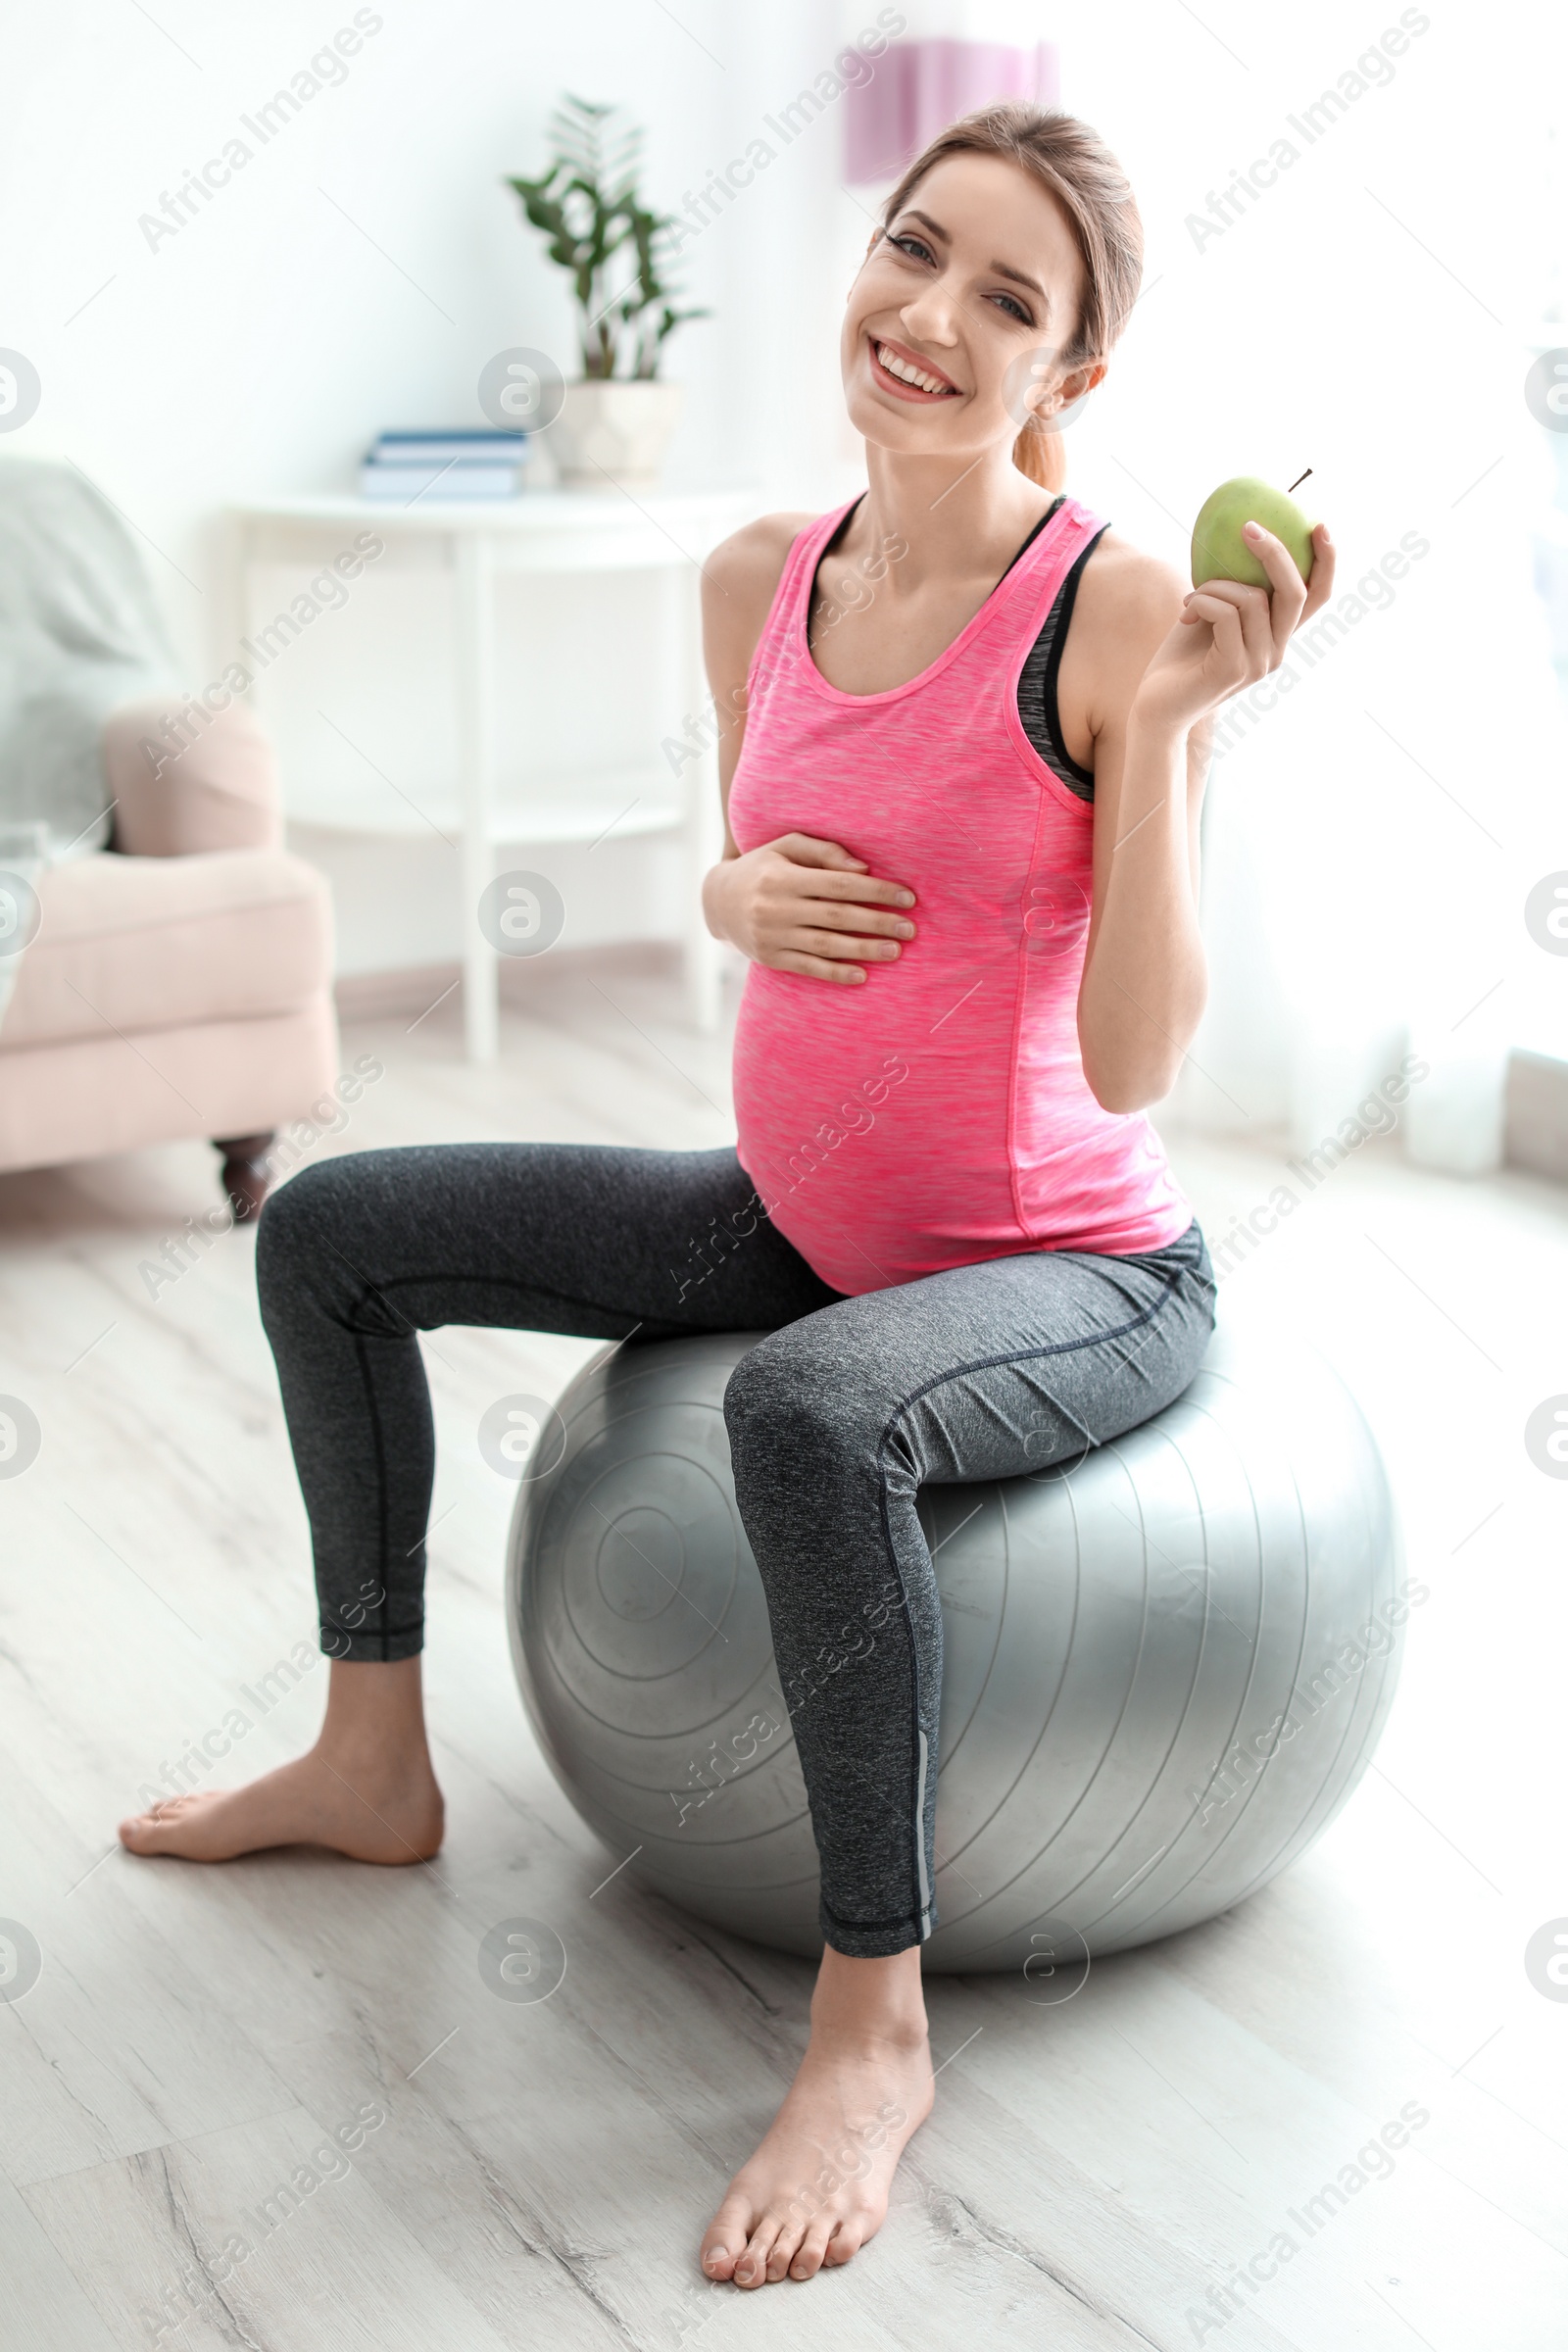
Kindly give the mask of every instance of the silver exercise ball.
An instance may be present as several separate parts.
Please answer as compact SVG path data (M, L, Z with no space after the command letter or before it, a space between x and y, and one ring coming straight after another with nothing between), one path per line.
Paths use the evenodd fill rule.
M924 1488L918 1500L942 1593L945 1647L936 1836L939 1926L922 1953L928 1970L1047 1972L1172 1933L1225 1911L1279 1873L1328 1826L1365 1770L1394 1695L1406 1612L1397 1526L1383 1463L1359 1408L1319 1355L1226 1316L1190 1389L1150 1423L1063 1467L1002 1483ZM525 1467L509 1544L508 1610L515 1668L534 1730L564 1791L619 1863L687 1912L747 1938L808 1956L820 1953L815 1853L801 1771L776 1678L762 1587L735 1506L721 1399L732 1367L762 1334L731 1334L618 1348L572 1383Z

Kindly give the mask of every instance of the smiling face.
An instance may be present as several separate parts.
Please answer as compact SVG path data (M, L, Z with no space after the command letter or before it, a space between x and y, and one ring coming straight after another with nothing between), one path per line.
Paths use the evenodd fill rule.
M869 440L899 454L947 456L1014 440L1031 407L1047 416L1068 405L1104 373L1099 361L1064 370L1054 356L1072 340L1078 317L1085 270L1068 217L1054 195L1023 168L1000 156L963 153L944 157L918 181L901 212L876 235L849 295L841 350L847 405L853 424Z

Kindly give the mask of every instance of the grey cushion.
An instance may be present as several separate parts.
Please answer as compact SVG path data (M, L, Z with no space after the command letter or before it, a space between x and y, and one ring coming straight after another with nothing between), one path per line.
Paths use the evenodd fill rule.
M24 857L40 824L44 858L105 846L110 834L109 802L101 750L102 722L115 705L175 683L175 668L136 541L108 500L68 461L9 457L0 461L0 852Z

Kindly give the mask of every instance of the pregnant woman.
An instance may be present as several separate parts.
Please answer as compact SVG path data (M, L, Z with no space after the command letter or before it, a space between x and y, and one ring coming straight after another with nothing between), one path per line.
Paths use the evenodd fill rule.
M1309 594L1280 542L1250 528L1272 590L1216 580L1198 593L1057 494L1061 415L1096 386L1138 292L1142 241L1131 190L1098 137L1071 117L1009 105L952 125L896 188L849 294L840 355L849 415L865 443L868 488L825 516L772 515L726 542L706 567L707 651L722 735L729 837L704 890L710 925L750 959L734 1055L739 1148L693 1152L515 1144L421 1147L350 1155L301 1173L264 1211L258 1277L313 1537L330 1695L317 1747L244 1789L175 1799L122 1826L132 1851L209 1859L303 1840L382 1864L432 1856L443 1831L420 1701L421 1595L433 1432L416 1332L460 1323L625 1340L765 1327L725 1396L739 1508L761 1573L820 1859L823 1952L804 2062L773 2126L729 2187L702 2242L706 2275L749 2287L847 2261L881 2223L899 2154L933 2103L919 1955L938 1919L934 1832L942 1661L940 1599L915 1502L921 1483L996 1480L1073 1461L1167 1405L1193 1379L1213 1321L1208 1253L1144 1109L1170 1091L1204 1000L1196 869L1207 718L1227 697L1279 665L1293 628L1329 595L1334 559L1319 526Z

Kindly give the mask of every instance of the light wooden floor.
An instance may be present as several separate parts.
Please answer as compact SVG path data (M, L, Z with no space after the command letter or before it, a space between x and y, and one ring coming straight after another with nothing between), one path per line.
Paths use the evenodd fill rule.
M1006 1979L931 1983L939 2107L906 2160L886 2231L847 2272L747 2297L701 2281L693 2251L713 2200L776 2106L804 2041L809 1968L695 1928L619 1875L556 1788L525 1730L501 1625L501 1545L512 1494L477 1455L475 1423L497 1394L559 1387L586 1351L565 1342L448 1331L427 1347L444 1448L435 1502L429 1696L451 1841L431 1868L388 1873L295 1851L212 1870L123 1856L112 1826L143 1782L223 1718L313 1627L305 1526L253 1294L250 1238L229 1236L153 1301L137 1266L215 1197L210 1154L194 1144L0 1184L0 1388L30 1403L44 1432L37 1462L0 1487L5 1544L0 1602L0 1918L21 1921L44 1952L39 1982L0 2011L0 2343L58 2352L162 2345L273 2352L491 2352L491 2347L1012 2346L1093 2352L1222 2342L1226 2352L1547 2352L1568 2342L1568 2010L1527 1981L1526 1940L1568 1907L1563 1813L1568 1488L1531 1466L1521 1437L1531 1407L1567 1388L1568 1193L1517 1176L1470 1186L1419 1174L1375 1146L1338 1171L1234 1278L1291 1316L1348 1371L1383 1437L1430 1599L1414 1614L1403 1688L1376 1767L1334 1831L1284 1880L1211 1927L1099 1967L1077 1999L1037 2007ZM660 967L610 959L534 974L491 1072L459 1062L456 1004L350 1028L344 1058L373 1049L387 1067L331 1149L483 1136L703 1145L727 1140L725 1045L687 1034ZM568 1953L561 1990L536 2006L493 1999L475 1966L482 1933L519 1913L553 1923ZM1172 1139L1211 1239L1279 1180L1267 1152ZM1431 2120L1312 2237L1289 2218L1411 2101ZM299 1749L316 1725L319 1665L265 1712L211 1781L245 1776ZM1224 2324L1204 2297L1285 2230L1300 2249ZM381 2114L358 2149L302 2172L327 2132Z

